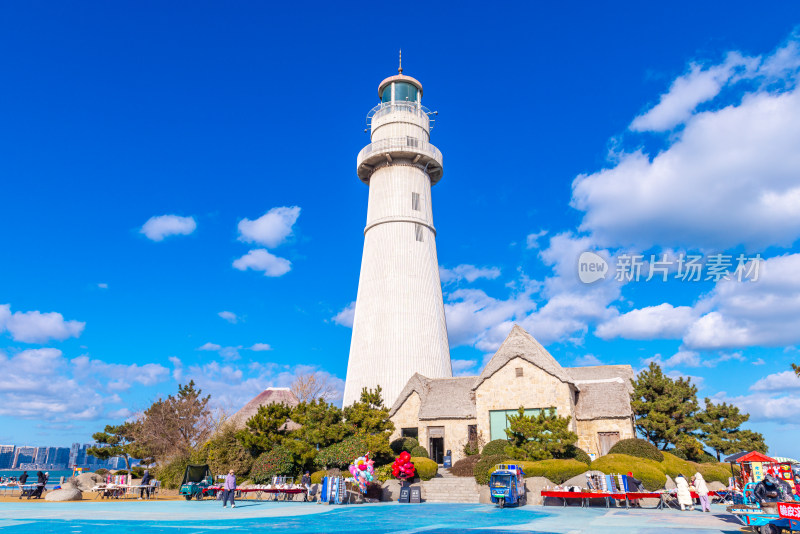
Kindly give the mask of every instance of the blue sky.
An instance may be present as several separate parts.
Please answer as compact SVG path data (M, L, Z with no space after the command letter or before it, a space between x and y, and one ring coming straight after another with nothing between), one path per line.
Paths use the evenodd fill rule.
M355 156L368 141L364 115L377 102L377 83L395 72L397 50L402 47L405 72L424 83L426 105L439 113L432 140L444 153L445 176L432 193L452 355L459 373L475 373L517 321L534 334L563 364L628 363L638 370L654 359L672 374L693 376L703 396L734 402L752 413L752 428L764 432L774 454L797 455L800 382L787 372L800 346L800 165L798 7L795 3L672 3L668 6L630 5L433 3L404 13L388 6L297 3L274 7L265 3L152 2L8 2L0 6L0 178L2 186L0 237L0 443L58 444L84 440L106 423L121 419L193 377L225 410L235 410L267 385L288 385L299 371L322 369L341 387L349 348L348 308L356 296L368 190L355 176ZM758 281L683 281L617 282L612 277L587 285L577 280L577 256L594 250L613 264L624 254L762 255Z

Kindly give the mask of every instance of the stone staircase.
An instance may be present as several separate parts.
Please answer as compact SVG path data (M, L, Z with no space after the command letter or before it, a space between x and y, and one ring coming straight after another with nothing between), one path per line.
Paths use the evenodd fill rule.
M480 488L473 477L457 477L451 474L448 469L440 468L436 477L422 484L423 499L428 502L461 503L478 503L480 498Z

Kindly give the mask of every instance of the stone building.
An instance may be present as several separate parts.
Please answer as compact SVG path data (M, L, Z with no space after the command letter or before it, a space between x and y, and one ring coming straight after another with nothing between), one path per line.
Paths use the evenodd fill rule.
M390 416L395 425L394 439L403 436L416 437L428 450L431 458L441 462L446 451L451 449L454 462L463 457L463 447L470 440L487 441L506 438L507 416L516 414L521 406L527 414L536 414L544 410L571 417L571 430L580 437L576 445L591 455L602 456L619 440L634 437L633 415L630 404L633 371L630 365L615 365L566 368L560 365L547 350L522 328L515 325L506 339L478 376L453 378L428 378L417 373L409 380L390 410Z

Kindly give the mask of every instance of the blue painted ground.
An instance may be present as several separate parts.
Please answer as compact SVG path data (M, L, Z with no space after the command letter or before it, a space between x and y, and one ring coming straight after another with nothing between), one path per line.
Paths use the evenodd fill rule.
M739 526L717 509L715 514L683 513L672 510L632 510L595 508L591 509L529 506L502 510L490 505L464 504L439 504L401 505L395 504L331 506L308 503L280 503L240 501L235 509L224 509L215 501L194 502L176 501L85 502L74 503L0 503L0 531L21 534L56 532L62 534L121 533L217 533L221 530L232 533L265 532L280 534L340 533L413 533L448 534L475 530L490 534L531 533L598 533L631 534L639 533L728 534L740 532Z

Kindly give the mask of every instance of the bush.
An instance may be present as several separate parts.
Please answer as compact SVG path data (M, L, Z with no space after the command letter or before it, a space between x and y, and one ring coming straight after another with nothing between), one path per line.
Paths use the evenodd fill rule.
M97 469L94 473L100 476L106 476L109 472L109 470L104 468L99 468L101 469Z
M436 462L425 457L416 457L412 456L410 461L415 464L416 475L423 481L429 480L435 477L438 471L438 466Z
M727 486L728 482L728 478L732 476L730 465L723 463L718 463L707 463L699 464L699 471L707 482L711 482L715 481L723 483Z
M315 465L319 468L330 468L335 467L345 469L357 458L364 455L371 450L366 438L362 436L356 435L347 438L339 443L336 443L319 451L314 461Z
M475 454L457 461L450 469L450 473L459 477L474 477L474 469L476 465L480 460L482 456Z
M141 479L144 475L145 470L143 467L139 466L134 466L132 467L131 468L131 473L135 479Z
M606 474L626 474L631 472L635 478L640 479L647 490L654 491L664 487L666 480L666 476L659 463L654 460L620 454L609 454L594 461L590 466L592 470L598 470Z
M664 452L663 455L664 460L660 463L660 467L663 472L674 479L678 474L682 474L689 479L698 470L697 468L698 464L684 460L668 452Z
M116 475L127 475L128 473L128 471L124 469L119 469L121 470L115 470L113 474Z
M587 465L590 465L592 461L590 456L583 450L579 448L575 447L574 454L574 459Z
M489 483L491 473L496 465L504 462L504 456L500 454L498 455L481 455L481 459L474 465L474 475L475 479L478 484L485 485ZM485 446L484 451L487 450Z
M551 459L547 460L537 461L532 462L526 461L521 462L510 460L502 463L513 463L518 465L523 469L525 478L534 477L544 477L556 484L560 484L576 476L588 471L588 465L581 461L574 459Z
M276 446L271 450L260 455L255 461L251 470L250 476L256 484L263 484L270 483L273 476L288 475L296 475L299 469L293 462L291 452L282 446Z
M481 456L485 457L499 455L505 455L506 448L510 445L509 441L504 439L500 439L494 440L486 444L481 452Z
M226 422L199 450L197 456L202 457L202 463L208 463L212 473L221 474L233 470L237 476L243 479L250 473L254 460L253 456L236 436L237 431L234 425Z
M634 438L619 441L610 449L608 454L620 454L653 460L657 462L662 462L664 457L661 451L651 443L645 440Z
M187 466L190 462L190 456L180 456L159 465L151 471L155 478L161 482L162 487L169 489L177 489L181 483Z
M310 474L311 482L313 484L318 484L322 483L322 479L326 476L327 476L327 471L323 470L319 470L321 471L316 471Z
M467 441L463 447L462 451L466 457L477 455L481 454L480 453L480 445L478 441Z
M390 444L390 448L395 455L399 455L401 452L405 451L410 453L412 449L420 445L417 439L410 437L402 437L392 441Z
M375 468L374 473L374 478L381 482L385 482L393 478L392 471L392 467L390 463L386 465Z
M419 445L415 447L410 451L409 452L412 457L418 457L429 458L429 455L427 450L423 447Z

